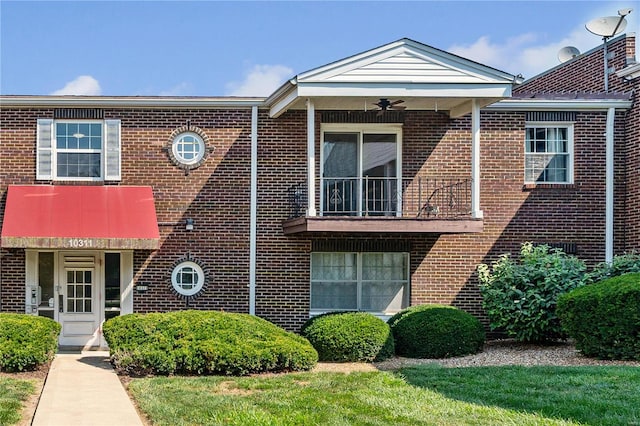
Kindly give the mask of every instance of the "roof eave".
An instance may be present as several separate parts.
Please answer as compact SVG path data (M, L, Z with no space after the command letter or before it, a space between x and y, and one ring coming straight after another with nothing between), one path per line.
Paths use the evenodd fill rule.
M6 95L0 97L0 107L24 107L39 106L62 107L154 107L177 108L190 108L194 107L205 108L249 108L255 106L264 106L265 98L259 97L149 97L87 96L37 96Z
M552 111L569 110L573 111L578 110L603 111L613 108L618 109L630 109L633 103L631 100L621 99L597 99L599 100L587 99L556 100L548 99L534 99L530 100L514 99L505 99L488 106L484 109L496 111Z

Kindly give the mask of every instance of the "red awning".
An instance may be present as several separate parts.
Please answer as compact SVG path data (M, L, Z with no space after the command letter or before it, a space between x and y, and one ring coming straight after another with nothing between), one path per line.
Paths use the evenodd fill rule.
M158 248L159 235L152 188L147 186L91 186L9 185L1 234L1 247L6 248L55 248L84 249L145 249L154 250Z

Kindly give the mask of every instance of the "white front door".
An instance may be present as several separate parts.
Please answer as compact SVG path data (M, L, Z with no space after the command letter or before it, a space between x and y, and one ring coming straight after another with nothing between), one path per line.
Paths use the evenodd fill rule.
M58 319L62 327L59 343L63 345L88 347L93 346L100 346L101 342L100 328L102 300L101 296L100 265L97 254L93 253L79 254L65 254L60 255L59 279L57 289L57 299Z

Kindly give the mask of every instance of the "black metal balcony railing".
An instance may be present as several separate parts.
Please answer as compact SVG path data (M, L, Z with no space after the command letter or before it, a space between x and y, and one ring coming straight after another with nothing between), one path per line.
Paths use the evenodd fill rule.
M457 178L441 178L419 177L410 179L395 178L366 177L362 178L325 178L320 181L321 192L320 198L322 216L390 216L425 219L430 218L451 218L469 216L471 212L471 179ZM304 216L307 205L307 186L301 183L288 187L288 197L290 209L289 218Z

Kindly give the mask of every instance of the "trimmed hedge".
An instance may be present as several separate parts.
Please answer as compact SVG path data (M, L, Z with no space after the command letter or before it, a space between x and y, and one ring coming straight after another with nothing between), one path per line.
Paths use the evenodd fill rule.
M258 372L308 370L314 367L318 358L317 353L307 340L293 333L288 332L265 320L248 314L192 310L165 313L131 314L113 318L104 323L103 332L109 346L112 362L118 371L136 375L156 374L167 375L176 373L195 374L245 375Z
M309 340L312 345L318 352L320 361L355 362L363 361L367 362L384 360L394 355L394 341L389 325L382 320L369 313L363 312L332 312L310 318L302 327L301 334Z
M44 364L52 360L57 350L59 333L61 329L60 324L48 318L22 314L0 313L0 371L15 372L36 369L39 365Z
M395 339L396 354L402 356L413 358L445 358L477 353L482 350L485 340L485 331L479 320L467 312L451 306L429 304L410 307L394 315L388 321Z
M630 360L640 360L640 273L622 275L574 290L560 297L557 304L557 314L567 333L575 340L577 349L587 356L603 359Z

